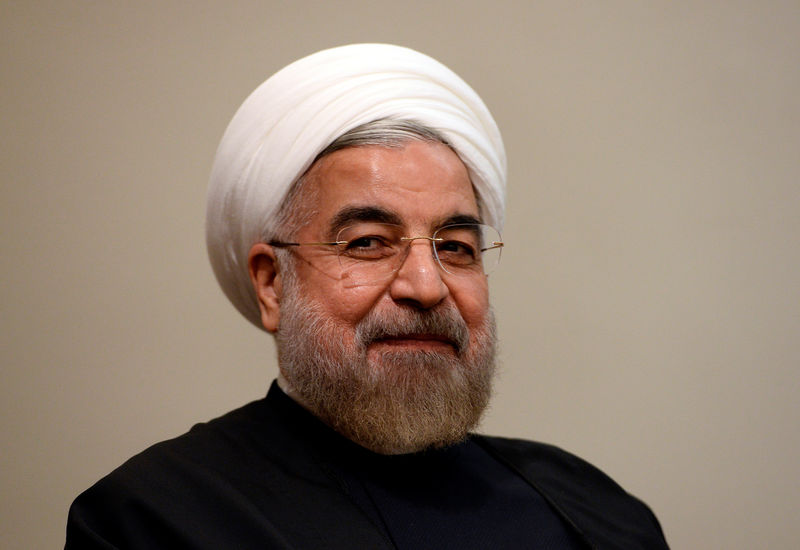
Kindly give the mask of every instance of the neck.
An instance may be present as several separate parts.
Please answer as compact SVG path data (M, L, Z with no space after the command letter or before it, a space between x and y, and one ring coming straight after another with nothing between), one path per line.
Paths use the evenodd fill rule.
M306 402L285 378L280 372L277 378L277 383L280 389L289 397L308 411L313 413L312 409L308 406Z

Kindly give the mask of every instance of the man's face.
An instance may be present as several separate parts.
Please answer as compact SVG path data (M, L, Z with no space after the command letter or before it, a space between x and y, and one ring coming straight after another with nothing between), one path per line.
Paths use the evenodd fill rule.
M294 271L280 270L275 284L279 300L278 339L280 371L308 408L323 420L354 441L379 452L407 452L455 442L477 423L488 399L494 365L494 325L489 305L487 279L482 273L452 275L443 271L433 256L429 240L412 240L407 257L391 277L367 284L354 285L342 276L337 254L328 247L316 246L294 248ZM354 223L391 221L402 226L404 236L429 236L442 225L469 218L481 218L466 168L454 152L443 144L411 141L401 148L371 146L343 149L320 159L308 172L305 196L312 197L314 216L295 236L297 242L333 242L341 228Z

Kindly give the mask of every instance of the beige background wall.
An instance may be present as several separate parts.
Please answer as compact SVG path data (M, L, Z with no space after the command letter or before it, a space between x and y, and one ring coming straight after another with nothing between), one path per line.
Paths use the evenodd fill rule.
M462 75L484 97L504 133L511 165L505 262L492 284L501 329L503 374L484 431L551 441L595 462L655 509L674 548L704 549L797 548L800 544L800 282L800 3L766 2L490 2L144 2L18 2L0 1L1 254L0 337L2 450L0 454L0 546L11 549L60 547L68 505L74 496L137 450L263 394L276 372L272 341L242 320L218 290L207 263L203 239L204 192L214 149L234 109L255 86L285 63L318 49L351 42L380 41L406 44L440 59Z

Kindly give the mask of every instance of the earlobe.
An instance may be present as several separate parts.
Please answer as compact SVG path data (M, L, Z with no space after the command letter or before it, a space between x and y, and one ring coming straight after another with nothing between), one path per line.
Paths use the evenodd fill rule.
M261 316L262 324L266 330L272 333L277 331L279 321L281 288L280 283L280 276L276 260L274 249L265 243L256 243L250 250L248 257L248 267L251 280L259 305Z

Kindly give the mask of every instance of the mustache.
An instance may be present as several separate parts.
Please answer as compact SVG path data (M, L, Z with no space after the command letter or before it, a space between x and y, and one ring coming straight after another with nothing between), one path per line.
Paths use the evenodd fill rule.
M371 343L377 340L388 338L396 338L415 335L427 335L447 340L453 344L457 352L467 349L469 342L469 329L458 311L453 307L445 306L430 310L420 310L409 308L395 308L387 312L372 311L358 323L356 328L355 341L365 349Z

